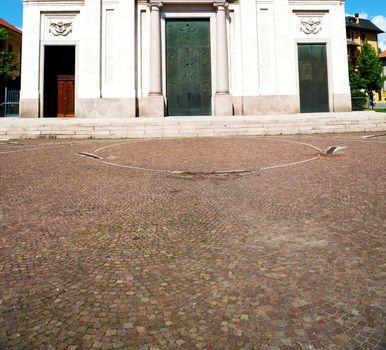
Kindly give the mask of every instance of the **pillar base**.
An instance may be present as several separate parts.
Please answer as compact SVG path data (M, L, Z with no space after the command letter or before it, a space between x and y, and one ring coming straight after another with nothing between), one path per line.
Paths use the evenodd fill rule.
M232 97L229 93L225 93L223 94L217 93L215 96L215 115L218 116L232 116L233 114L233 110Z
M142 102L140 106L140 111L139 115L142 117L164 117L165 115L165 107L163 95L148 95Z
M20 102L20 117L25 118L38 118L39 116L39 100L37 99L21 99Z

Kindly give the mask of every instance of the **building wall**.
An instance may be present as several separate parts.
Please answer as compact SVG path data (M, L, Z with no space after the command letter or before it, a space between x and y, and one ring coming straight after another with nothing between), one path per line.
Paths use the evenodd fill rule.
M380 102L385 103L386 103L386 80L385 80L381 94ZM386 58L384 58L382 59L383 69L383 74L386 78Z
M377 93L374 94L374 100L377 104L380 103L386 103L386 80L383 85L382 90ZM386 78L386 60L385 58L381 58L382 63L383 67L383 74Z
M24 2L24 29L21 104L21 117L42 117L44 81L44 46L49 45L76 45L76 69L75 112L78 117L132 117L145 115L149 106L150 56L150 11L146 1L108 0L74 0L45 2L30 0ZM229 90L234 115L295 113L300 111L297 59L297 43L326 43L328 57L329 97L330 111L345 111L351 109L348 79L344 5L340 0L321 1L275 0L242 0L229 3L226 25L229 62ZM165 19L172 17L206 17L210 19L211 36L213 97L216 93L217 72L216 41L216 10L211 0L185 1L185 7L170 0L164 2L161 12L162 75L163 95L165 99L165 46L164 33ZM64 35L53 35L51 23L71 23L72 30ZM320 30L306 34L302 21L321 20ZM214 97L212 110L216 113L216 101Z
M353 28L349 27L351 28L347 28L347 39L351 40L360 46L367 40L372 47L378 52L378 50L377 33L368 31L360 30Z
M30 0L24 3L24 16L25 40L23 44L23 57L21 99L21 117L37 117L42 115L44 82L44 46L49 45L76 45L76 69L75 112L78 117L94 117L103 116L116 117L135 116L135 67L134 2L128 1L103 1L102 6L100 1L95 0L75 1L56 1L45 3ZM57 36L50 32L50 24L55 22L72 23L72 29L69 33ZM129 39L122 41L122 36Z
M354 64L360 53L361 47L363 43L367 40L370 45L378 52L377 32L370 32L362 30L358 30L350 27L351 28L347 28L347 32L346 34L347 38L350 42L348 49L348 53L350 58L354 63ZM354 42L357 46L353 45Z

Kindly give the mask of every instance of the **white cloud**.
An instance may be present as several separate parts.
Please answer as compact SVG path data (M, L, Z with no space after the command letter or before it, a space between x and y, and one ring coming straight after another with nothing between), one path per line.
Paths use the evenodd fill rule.
M378 43L379 47L382 51L386 49L386 17L381 15L378 15L372 18L372 22L379 28L385 32L385 33L379 34L378 37Z

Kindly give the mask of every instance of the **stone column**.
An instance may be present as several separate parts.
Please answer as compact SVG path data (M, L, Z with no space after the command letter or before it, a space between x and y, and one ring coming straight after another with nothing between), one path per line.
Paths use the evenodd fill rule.
M228 5L227 0L219 0L214 2L214 6L217 8L216 23L216 68L217 76L216 83L215 114L220 116L227 115L233 115L232 98L229 93L229 77L228 54L228 41L227 36L226 13Z
M149 95L158 95L162 94L162 83L161 76L162 78L161 63L161 32L160 13L160 9L162 6L162 2L153 0L149 2L150 14L150 76Z
M150 9L150 65L149 74L150 78L149 85L149 93L143 115L145 116L164 117L164 100L162 92L162 65L161 42L161 32L160 9L162 6L162 0L150 0L148 5Z

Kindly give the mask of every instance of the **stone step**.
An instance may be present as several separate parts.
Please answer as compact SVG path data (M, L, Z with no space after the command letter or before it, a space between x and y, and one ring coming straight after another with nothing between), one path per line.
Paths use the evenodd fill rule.
M4 118L0 119L0 136L11 138L27 138L46 137L69 138L85 138L90 137L103 138L181 137L263 135L328 133L337 132L386 131L386 113L365 112L331 113L255 116L215 117L181 117L159 118L108 118L36 119Z
M312 125L316 126L323 125L329 126L342 125L364 125L385 124L386 120L378 119L374 119L372 120L341 120L327 121L323 120L307 121L294 121L290 122L286 121L277 121L255 122L244 123L220 122L207 124L199 123L191 123L185 124L181 123L177 124L140 125L134 124L119 124L115 125L105 124L98 122L91 126L80 124L74 124L62 125L55 123L50 124L32 125L28 124L24 125L20 124L4 124L0 125L0 131L6 131L11 129L16 130L38 130L42 131L49 130L59 130L63 131L70 130L74 130L90 132L96 130L129 130L152 129L168 129L172 128L197 129L204 129L216 127L221 127L225 128L229 127L236 128L265 127L274 127L281 126L285 127L298 126L305 126Z

